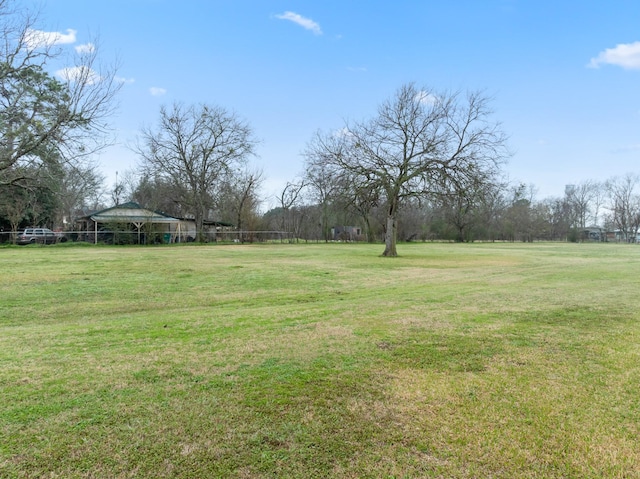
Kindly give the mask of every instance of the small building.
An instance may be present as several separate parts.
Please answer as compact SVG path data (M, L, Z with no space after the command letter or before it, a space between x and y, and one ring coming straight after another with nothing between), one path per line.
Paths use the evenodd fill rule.
M203 220L204 238L208 241L216 241L230 239L235 230L235 228L233 224L225 222L209 220ZM181 237L177 241L193 241L197 236L197 232L196 223L194 218L177 218L180 222L180 231Z
M594 225L595 226L590 226L582 230L582 235L580 239L582 241L600 242L606 240L606 233L604 229Z
M358 241L362 240L362 232L361 228L354 226L336 226L331 229L331 236L334 241Z

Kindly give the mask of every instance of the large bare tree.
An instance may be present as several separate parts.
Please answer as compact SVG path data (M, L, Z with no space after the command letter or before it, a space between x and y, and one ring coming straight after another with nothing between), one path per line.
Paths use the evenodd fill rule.
M198 241L205 241L203 224L214 204L214 199L218 189L236 173L240 174L242 168L253 154L257 142L249 125L235 114L221 107L203 104L186 106L178 102L169 108L163 106L160 111L159 123L156 128L143 128L137 145L135 149L141 158L143 172L147 175L166 179L176 187L176 191L183 191L181 201L187 211L195 218Z
M384 256L397 256L396 239L396 224L399 208L407 198L431 195L445 184L454 185L459 192L468 184L476 185L486 177L492 177L495 169L507 155L506 138L498 123L492 122L487 98L476 91L464 96L458 93L442 93L408 84L399 88L393 97L379 106L377 115L367 121L348 123L338 133L324 134L319 132L306 148L305 155L309 164L327 164L355 178L362 188L382 191L386 198L386 223Z
M327 164L321 163L316 163L307 165L305 176L308 188L313 200L318 205L320 214L320 227L322 239L326 242L331 238L331 226L329 222L331 215L331 207L337 203L341 195L345 191L344 182L340 176L335 174Z
M234 171L230 177L223 181L218 195L216 195L216 211L221 220L235 223L238 235L237 239L242 242L249 238L246 231L256 227L260 203L259 190L265 177L261 170L247 169L243 171Z
M37 16L10 0L0 0L0 185L26 186L32 182L33 176L54 162L73 162L87 157L109 144L107 121L115 108L115 97L122 84L116 80L116 66L102 66L98 60L98 49L94 41L76 49L73 55L67 56L57 47L55 33L37 30ZM53 62L67 64L53 74L49 71Z
M602 188L596 181L588 180L577 185L567 186L565 190L565 200L571 214L571 227L583 229L587 227L589 221L596 217L591 212L598 190Z
M281 218L280 229L284 232L292 233L296 241L298 241L301 227L305 213L302 204L303 194L305 190L306 184L303 179L298 182L287 182L280 195L278 196L279 206L281 210Z
M611 179L606 182L606 186L609 198L609 203L610 217L614 226L618 229L621 237L625 241L631 241L635 242L640 228L640 175L633 173L629 173L621 177L616 177Z

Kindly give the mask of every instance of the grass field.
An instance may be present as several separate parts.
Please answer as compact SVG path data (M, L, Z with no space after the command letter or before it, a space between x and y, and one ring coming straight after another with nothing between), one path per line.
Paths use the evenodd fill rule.
M640 246L599 244L400 244L400 258L381 258L381 245L313 245L267 245L130 247L72 246L0 247L0 478L194 478L217 477L248 478L640 478Z

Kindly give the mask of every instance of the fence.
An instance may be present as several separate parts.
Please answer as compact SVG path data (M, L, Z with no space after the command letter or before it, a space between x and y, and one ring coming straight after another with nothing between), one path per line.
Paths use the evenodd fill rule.
M56 231L57 243L74 242L83 242L103 244L118 244L122 245L129 244L162 244L194 242L197 238L187 235L178 235L168 232L153 232L122 230L99 230L96 235L96 231ZM205 242L212 243L243 243L294 242L294 236L291 232L277 231L233 231L223 230L221 231L207 231L204 235ZM14 243L14 233L0 230L0 243Z

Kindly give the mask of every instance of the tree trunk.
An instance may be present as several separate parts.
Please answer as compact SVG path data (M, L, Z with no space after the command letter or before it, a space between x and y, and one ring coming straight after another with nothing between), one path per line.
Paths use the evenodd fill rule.
M324 202L321 207L322 208L321 221L321 225L322 235L325 242L328 243L331 238L331 229L329 226L328 210L328 206Z
M204 220L205 216L204 207L198 202L195 213L196 239L197 243L202 243L206 242L206 236L204 230Z
M397 257L396 240L396 219L394 214L389 213L387 217L386 223L385 240L385 249L382 256L389 257Z
M371 225L371 223L368 217L368 215L363 215L363 220L365 224L365 228L367 240L368 243L374 243L375 241L375 237L373 229Z
M243 244L244 236L243 238L242 227L243 227L242 222L242 212L244 204L246 197L243 197L242 201L240 203L237 216L236 228L238 232L238 241Z
M196 229L196 242L200 243L204 243L206 241L206 237L204 233L204 228L203 221L202 217L200 217L195 219Z

